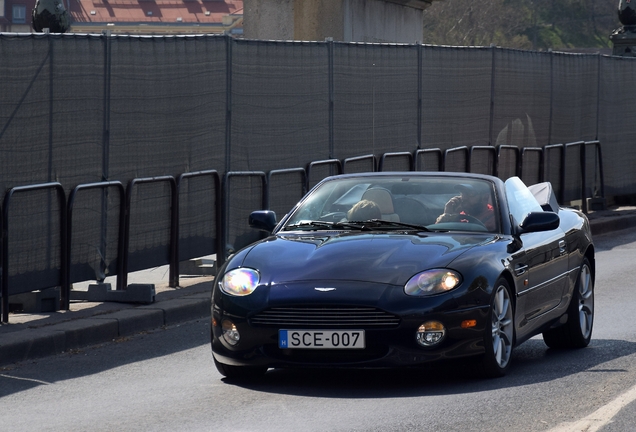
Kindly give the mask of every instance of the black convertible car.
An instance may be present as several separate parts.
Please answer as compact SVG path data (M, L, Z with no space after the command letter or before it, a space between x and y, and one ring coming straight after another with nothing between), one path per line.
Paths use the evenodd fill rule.
M527 187L518 177L503 180L479 174L410 172L406 173L372 173L332 176L318 183L278 224L272 211L256 211L250 215L250 226L269 232L270 236L238 251L219 269L212 293L211 340L214 362L220 373L229 378L255 377L274 367L380 367L413 366L436 361L474 356L488 377L503 376L509 368L513 347L540 333L550 348L582 348L590 343L594 313L594 248L587 216L576 210L558 207L550 182Z

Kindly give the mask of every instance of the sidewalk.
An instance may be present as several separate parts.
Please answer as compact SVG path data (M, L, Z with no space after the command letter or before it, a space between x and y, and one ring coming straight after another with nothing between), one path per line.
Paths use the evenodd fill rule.
M167 277L158 277L152 273L167 273L167 266L129 275L129 283L155 283L155 301L150 304L142 304L109 302L71 301L70 310L44 313L9 313L9 324L0 325L0 368L12 363L39 358L79 349L87 346L111 341L145 331L210 316L210 297L213 280L212 276L179 276L180 287L172 288L168 286Z
M146 305L110 302L71 301L70 310L45 313L24 314L14 313L9 314L9 324L0 325L0 367L17 362L39 358L79 349L90 345L108 342L137 333L192 320L209 317L210 313L210 295L214 278L210 276L179 276L180 287L172 288L167 285L166 266L129 275L129 283L155 283L155 303ZM619 207L606 210L593 212L588 215L592 228L593 236L636 226L636 207Z

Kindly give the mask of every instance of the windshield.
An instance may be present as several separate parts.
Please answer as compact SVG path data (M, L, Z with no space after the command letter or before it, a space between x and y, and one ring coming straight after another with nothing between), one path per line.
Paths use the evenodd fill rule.
M499 232L498 212L495 208L494 189L492 183L485 180L465 177L435 177L397 176L338 178L324 182L307 197L286 222L281 230L323 230L327 229L348 230L437 230L450 231L454 230Z
M543 211L542 207L532 193L518 177L512 177L506 180L505 187L506 195L509 207L509 213L513 216L515 224L519 225L530 212L539 212Z

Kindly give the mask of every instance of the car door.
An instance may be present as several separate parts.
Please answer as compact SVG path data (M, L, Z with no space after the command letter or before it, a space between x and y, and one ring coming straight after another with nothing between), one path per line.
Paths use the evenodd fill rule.
M540 317L551 318L548 312L558 306L561 300L566 283L568 264L568 259L565 235L564 231L559 227L553 230L518 234L518 246L511 256L510 268L514 272L517 299L516 318L519 336L545 321ZM507 180L505 184L508 205L513 225L517 227L529 212L542 212L543 210L537 201L521 180L515 177Z
M519 279L517 295L517 315L520 319L520 324L524 325L537 318L559 305L565 287L568 267L568 259L564 232L560 228L551 231L521 234L522 250L512 267L515 275Z

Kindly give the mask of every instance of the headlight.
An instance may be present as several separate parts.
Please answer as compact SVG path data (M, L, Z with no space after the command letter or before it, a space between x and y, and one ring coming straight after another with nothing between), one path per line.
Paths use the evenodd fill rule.
M251 294L259 284L260 276L257 270L246 268L238 268L228 271L223 277L219 284L220 287L223 292L229 295L236 296L245 296Z
M460 285L462 280L460 274L454 271L446 269L436 269L422 272L415 275L406 283L404 290L407 295L416 296L424 296L442 293L449 291Z

